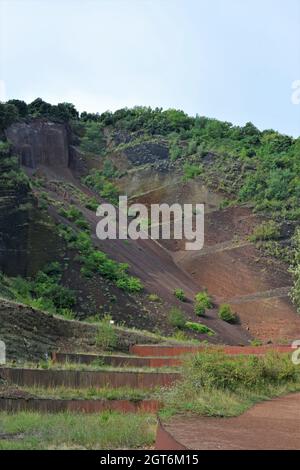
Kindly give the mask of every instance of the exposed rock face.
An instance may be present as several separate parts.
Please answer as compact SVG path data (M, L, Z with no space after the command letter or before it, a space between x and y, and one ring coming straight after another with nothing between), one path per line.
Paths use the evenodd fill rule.
M0 152L0 271L12 276L21 275L25 276L35 274L46 263L53 257L53 253L57 253L57 236L49 224L47 217L38 208L25 175L20 171L18 171L18 167L12 166L13 159L10 151L5 152ZM5 177L9 172L16 173L15 179Z
M26 122L18 122L9 127L6 131L7 138L12 144L13 152L20 157L23 165L31 168L35 168L39 165L62 167L69 167L69 155L68 134L66 126L63 124L55 123L41 119L37 119Z
M69 166L70 168L74 173L79 178L88 173L88 170L86 161L83 154L82 153L78 148L78 147L71 145L69 148Z
M169 158L169 154L168 147L162 143L150 142L145 142L125 149L124 153L130 162L134 165L142 165L148 163L154 163L160 160L166 160Z
M40 212L35 206L35 202L30 192L22 192L11 190L5 193L0 187L0 270L10 276L15 276L19 275L26 276L34 275L39 269L43 268L45 264L53 259L59 250L59 246L58 237L52 228L43 217Z

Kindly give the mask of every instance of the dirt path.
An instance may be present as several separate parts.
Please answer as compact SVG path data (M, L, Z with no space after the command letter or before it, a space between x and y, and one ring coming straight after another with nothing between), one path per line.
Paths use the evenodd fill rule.
M255 294L251 294L243 296L234 297L228 300L228 298L226 301L231 304L237 304L254 301L252 300L265 299L274 298L287 297L292 287L293 286L286 286L288 287L283 287L261 292L256 292Z
M192 418L178 417L173 419L168 424L164 424L164 429L179 443L188 449L207 450L284 450L300 448L300 394L298 393L265 402L259 403L239 417L229 418L190 417Z

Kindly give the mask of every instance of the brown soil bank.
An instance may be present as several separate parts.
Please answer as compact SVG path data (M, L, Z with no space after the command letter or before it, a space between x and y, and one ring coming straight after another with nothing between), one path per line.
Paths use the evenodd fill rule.
M190 252L184 251L185 240L169 240L160 242L172 253L175 264L192 277L194 284L207 289L217 303L229 303L239 316L242 326L248 330L252 336L267 341L277 342L282 339L289 340L298 338L300 334L300 319L289 298L288 293L293 282L289 273L287 264L266 254L249 241L249 237L263 220L262 215L254 214L248 206L234 206L220 209L222 195L206 187L199 181L195 180L184 183L175 174L172 181L171 172L164 176L158 172L160 179L143 169L125 178L129 192L132 185L135 189L133 201L148 204L165 202L192 203L205 203L205 232L204 249ZM290 236L290 227L283 236Z
M156 449L161 450L186 449L209 450L298 450L300 446L300 393L287 396L258 404L241 416L232 418L222 418L176 417L166 424L161 425L157 435Z
M43 359L53 351L59 350L77 352L100 352L100 348L96 346L96 342L97 326L77 321L68 321L23 305L0 299L0 339L5 342L7 351L7 358L11 360L16 359L38 360ZM118 342L116 349L122 351L127 352L130 345L140 342L155 342L155 338L151 338L138 332L133 332L126 330L118 330Z
M232 207L222 211L217 210L206 215L205 244L204 249L198 252L176 252L173 257L180 267L191 274L195 282L205 287L218 303L229 303L239 316L242 326L246 327L252 336L259 338L265 341L271 340L275 342L282 339L294 339L300 336L300 318L290 300L288 294L292 283L287 264L264 255L255 245L249 242L248 236L261 221L251 213L249 208Z

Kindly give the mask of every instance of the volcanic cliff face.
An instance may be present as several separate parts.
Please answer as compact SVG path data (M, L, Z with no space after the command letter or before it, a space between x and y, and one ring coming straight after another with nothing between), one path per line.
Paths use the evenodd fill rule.
M55 123L42 119L38 119L25 122L18 122L9 127L6 131L7 138L12 144L13 153L20 156L22 164L27 167L35 169L40 165L47 166L63 167L65 168L69 166L69 138L67 129L65 124Z
M0 152L0 269L9 276L29 276L36 273L44 264L50 260L59 248L58 238L55 234L47 215L38 208L38 202L35 198L25 174L20 171L20 162L30 169L36 168L40 165L50 165L56 167L63 167L68 165L69 154L67 130L64 125L56 124L42 120L31 120L33 121L16 123L6 130L6 134L11 144L10 148ZM19 164L15 160L15 156L19 158Z
M186 304L178 304L190 317L194 317L192 302L195 293L206 288L217 303L229 302L240 318L242 327L247 328L246 337L240 326L232 326L218 320L216 310L204 319L219 335L216 339L235 344L246 341L250 335L265 340L291 339L300 336L300 319L289 299L288 292L292 282L286 265L282 262L263 255L248 238L262 218L252 213L251 208L238 206L222 209L223 193L206 185L199 177L186 181L179 166L168 158L168 148L164 139L130 144L130 137L122 136L121 143L126 142L126 147L118 148L119 141L114 142L109 130L105 130L106 138L108 143L106 157L123 175L114 181L119 187L121 194L127 194L132 202L153 203L205 203L205 248L199 252L184 252L184 241L172 240L153 245L150 240L144 243L115 241L101 242L94 240L100 249L119 262L128 262L132 273L143 281L148 293L157 293L169 305L177 302L173 294L174 288L183 288L189 297ZM87 167L102 168L104 158L96 155L86 157L74 144L74 138L67 126L42 119L34 119L30 121L15 123L5 133L11 142L13 151L32 175L36 169L45 177L46 183L42 189L57 203L64 204L66 196L68 203L77 204L90 224L94 233L97 220L93 211L87 211L68 189L70 184L90 197L96 197L80 184L79 176L86 172ZM50 232L37 212L26 205L31 196L28 188L6 188L2 186L0 197L0 251L0 267L10 274L28 274L47 261L47 254L58 252L59 246L53 238L52 246ZM147 316L139 318L141 306L134 307L116 292L108 292L118 298L112 309L120 312L120 319L130 319L130 324L149 327L160 326L162 331L166 323L166 307L150 306L151 322L144 323ZM93 298L99 289L96 280ZM210 165L211 155L203 164ZM53 178L58 180L53 192ZM85 289L81 294L82 298L87 298ZM73 281L80 279L73 273ZM85 310L90 311L90 303ZM144 298L141 305L146 305ZM55 206L50 209L55 212Z

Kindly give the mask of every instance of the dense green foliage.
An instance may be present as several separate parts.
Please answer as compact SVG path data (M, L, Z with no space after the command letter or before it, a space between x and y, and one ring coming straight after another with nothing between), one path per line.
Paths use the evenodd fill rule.
M64 207L60 208L59 213L62 216L75 223L76 226L88 232L90 231L90 228L88 223L84 217L81 211L75 206L69 206L69 208L65 209Z
M292 241L293 245L293 262L291 266L290 270L293 276L294 284L290 294L292 299L294 303L297 308L298 313L300 313L300 228L298 228L295 233Z
M218 315L220 319L228 323L235 323L237 320L236 316L229 305L227 304L221 304L219 308Z
M182 412L193 412L201 415L218 416L232 416L240 414L248 408L255 402L300 389L300 379L298 366L294 365L288 355L276 354L268 354L260 357L250 356L241 356L231 357L219 352L214 351L209 349L191 357L185 364L183 368L184 379L169 389L163 391L162 395L166 409L162 413L171 414Z
M82 264L81 271L82 274L87 277L92 277L94 273L98 273L115 283L119 288L127 292L134 293L139 292L143 289L143 285L139 279L129 275L127 271L129 267L127 263L119 263L111 259L104 253L94 248L91 238L86 232L76 232L70 227L62 225L59 228L59 233L67 243L68 247L71 249L75 249L78 253L77 259Z
M209 295L204 291L205 292L200 292L195 296L194 303L194 310L197 316L201 316L205 314L205 310L208 309L212 308L212 301Z
M180 309L176 307L172 307L169 312L168 317L169 324L173 327L181 329L183 329L185 326L186 321L185 318L184 314L181 309Z
M113 113L107 112L97 116L97 123L106 126L112 126L123 131L137 133L137 139L140 139L140 132L149 137L157 135L168 139L171 160L182 160L185 179L189 179L199 175L206 176L206 169L202 161L205 156L213 154L220 156L214 164L218 170L218 176L221 187L227 172L227 165L240 164L240 170L231 176L232 180L226 189L237 197L241 201L248 201L253 203L257 210L265 210L295 220L300 217L300 181L299 177L300 163L299 155L300 151L300 139L295 139L272 130L260 131L250 122L243 126L234 126L228 122L224 122L200 116L190 117L181 111L175 110L166 110L137 107L132 109L122 109Z
M93 121L89 121L85 123L84 130L84 134L80 142L80 147L83 151L96 154L100 154L100 155L104 152L105 148L105 143L103 133L103 125Z
M224 188L235 195L241 201L252 202L257 210L265 210L292 220L297 220L300 216L300 138L295 139L272 130L259 131L250 121L244 126L234 126L230 123L200 116L192 117L179 110L143 107L125 108L117 111L97 114L83 112L80 117L74 105L67 103L52 105L38 98L28 105L20 100L11 100L6 103L0 103L0 126L2 130L16 120L28 116L40 116L57 120L81 123L81 146L84 151L101 154L105 151L104 127L111 126L117 131L136 133L136 138L161 136L169 142L170 159L182 161L185 179L189 179L202 174L205 178L206 170L201 160L208 155L218 155L215 165L220 170L218 174L220 188L226 176L227 165L236 163L240 164L240 170L231 176L231 184Z
M0 102L0 132L3 132L5 128L9 127L12 123L18 120L19 116L18 110L14 104Z
M61 284L62 274L62 268L59 263L53 262L37 273L35 277L30 279L21 277L11 278L4 276L1 277L0 283L2 287L6 288L7 297L9 298L42 310L63 315L69 318L73 318L72 309L76 302L75 293Z
M85 185L92 189L105 199L106 199L114 204L118 204L118 197L119 195L118 190L115 185L111 182L107 180L103 173L96 169L92 169L88 176L84 177L82 181Z
M43 117L54 120L65 122L78 119L79 118L79 114L74 105L70 103L60 103L56 105L52 105L44 101L40 98L38 98L28 105L23 101L14 99L4 103L0 103L0 131L2 131L21 118L24 118L28 116L33 117Z
M192 330L201 334L209 334L207 335L212 336L216 333L214 331L205 325L200 323L190 322L186 322L185 325L186 328L190 330Z
M51 119L67 122L73 119L78 119L79 114L74 105L70 103L60 103L56 105L52 105L44 101L40 98L38 98L28 105L28 114L33 117L45 117Z
M183 302L187 301L186 300L186 296L183 290L184 289L176 288L174 291L174 296L179 300Z
M174 160L183 160L185 178L189 179L201 174L205 175L205 166L202 166L202 160L206 155L215 154L223 159L218 158L215 164L219 170L218 177L222 187L222 180L226 175L227 170L226 165L238 162L241 170L231 175L233 180L227 189L242 201L248 201L253 202L257 210L267 210L290 219L296 219L300 217L300 181L299 177L300 163L299 155L300 151L300 139L295 139L281 134L273 130L259 131L252 123L248 123L244 126L234 126L230 123L208 118L197 116L193 118L186 115L181 111L172 110L164 111L160 109L152 110L148 108L137 107L137 108L120 110L114 113L105 113L99 116L99 122L131 132L139 131L149 135L159 135L168 137L170 152L170 158ZM219 167L221 160L223 167Z
M131 109L125 108L112 113L108 112L102 113L99 119L106 126L111 125L124 130L134 132L142 129L150 135L158 134L163 135L167 135L173 132L179 132L191 128L194 119L190 117L182 111L171 109L165 111L160 108L152 109L149 107L142 107L138 106Z
M113 324L112 319L108 314L98 322L97 326L97 330L96 343L102 350L106 351L115 349L118 340L116 331Z
M0 188L5 189L13 189L17 191L21 194L28 191L30 185L28 177L26 175L20 167L19 162L17 157L10 157L5 155L7 148L3 148L4 154L2 152L0 148Z
M187 181L191 179L193 179L203 173L203 167L202 165L198 165L187 163L185 163L183 167L184 175L184 180Z
M207 352L204 354L198 354L192 359L191 366L193 370L194 380L197 376L197 383L199 387L214 388L235 391L242 387L251 387L253 389L262 387L266 383L276 384L291 380L296 380L297 376L297 369L288 356L282 356L279 360L279 356L270 354L261 357L251 356L240 356L233 358L221 353L211 353Z
M279 224L272 220L270 221L264 222L255 228L252 235L250 236L250 240L253 241L260 241L275 240L279 238L280 236L280 229Z

